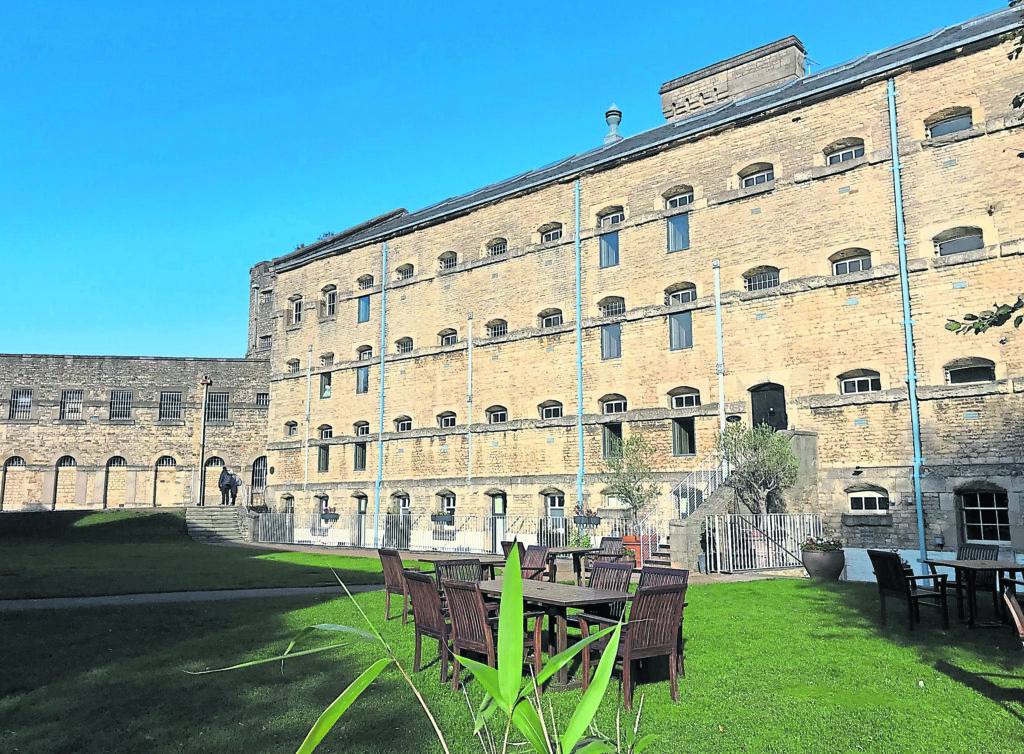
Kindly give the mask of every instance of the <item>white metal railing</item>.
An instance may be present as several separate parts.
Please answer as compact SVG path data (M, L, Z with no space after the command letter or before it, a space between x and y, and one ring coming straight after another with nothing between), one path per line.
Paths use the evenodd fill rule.
M728 463L719 451L715 451L702 460L699 466L688 474L683 481L671 490L671 498L679 518L686 518L691 515L724 483L730 472L730 468Z
M809 538L822 536L822 518L816 514L725 514L705 516L702 540L708 571L716 573L802 567L800 544Z

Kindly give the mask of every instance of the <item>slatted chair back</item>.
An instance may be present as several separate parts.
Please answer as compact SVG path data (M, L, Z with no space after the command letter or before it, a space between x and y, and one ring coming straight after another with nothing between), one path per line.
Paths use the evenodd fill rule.
M445 580L442 584L451 620L453 645L457 651L461 649L477 652L490 656L494 654L494 641L493 630L487 619L488 615L482 594L477 583Z
M638 584L638 588L649 586L659 586L671 584L677 584L688 585L689 570L664 567L648 566L644 566L641 571Z
M625 592L628 590L632 575L632 566L628 563L604 562L595 562L589 577L588 584L591 588ZM617 619L621 617L625 609L625 600L604 605L596 605L588 607L587 611L593 614L603 615Z
M892 594L905 598L910 595L911 589L899 554L890 552L869 549L867 552L874 571L880 592Z
M471 559L455 559L435 562L435 576L437 580L437 590L441 591L443 582L447 580L456 581L478 582L484 579L484 570L479 560L475 558Z
M621 552L623 548L623 537L604 536L600 542L598 556L605 555L613 555L618 556Z
M393 594L403 594L405 589L404 569L400 553L396 550L390 549L379 549L378 553L383 569L386 590Z
M404 577L408 586L416 627L421 633L436 638L445 637L447 628L445 618L442 611L440 596L433 580L430 575L413 572L405 572Z
M631 655L635 657L671 654L676 650L685 598L686 585L681 584L639 588L634 596L626 636Z
M506 559L509 557L514 545L518 548L521 563L525 549L523 544L517 540L513 541L502 541L501 544L503 550L503 554Z
M1015 589L1015 585L1024 586L1024 582L1005 579L1003 597L1008 608L1015 625L1018 637L1024 647L1024 611L1016 598Z
M957 550L957 559L966 560L997 560L999 556L999 545L969 544L960 544ZM995 570L977 571L975 578L975 588L981 591L992 592L996 590L997 579Z
M528 546L521 557L521 566L524 578L535 580L542 580L545 571L547 567L547 547L536 545Z

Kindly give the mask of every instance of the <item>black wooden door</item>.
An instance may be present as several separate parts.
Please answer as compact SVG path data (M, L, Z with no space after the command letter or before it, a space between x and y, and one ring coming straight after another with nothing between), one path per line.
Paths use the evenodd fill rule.
M767 383L750 389L751 397L752 421L753 426L757 426L763 423L775 430L784 430L788 428L788 419L786 411L785 391L783 386L775 383Z

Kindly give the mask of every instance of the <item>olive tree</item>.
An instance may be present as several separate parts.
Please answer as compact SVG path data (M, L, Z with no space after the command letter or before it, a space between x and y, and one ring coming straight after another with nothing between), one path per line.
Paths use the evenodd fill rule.
M735 490L737 499L753 514L784 512L784 502L781 497L781 492L795 483L798 474L799 460L791 448L789 438L764 424L748 429L739 424L729 424L719 439L719 448L732 468L730 474L724 484Z
M615 440L611 456L605 460L606 470L602 477L608 494L616 497L628 506L633 517L660 495L661 486L653 481L651 465L655 450L642 434L634 434L627 441Z

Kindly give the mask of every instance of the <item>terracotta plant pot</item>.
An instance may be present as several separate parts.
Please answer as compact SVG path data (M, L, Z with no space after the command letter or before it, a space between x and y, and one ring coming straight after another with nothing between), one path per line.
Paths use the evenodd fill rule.
M845 565L845 554L843 550L834 551L803 551L802 556L802 561L808 574L813 579L834 582L839 580Z

